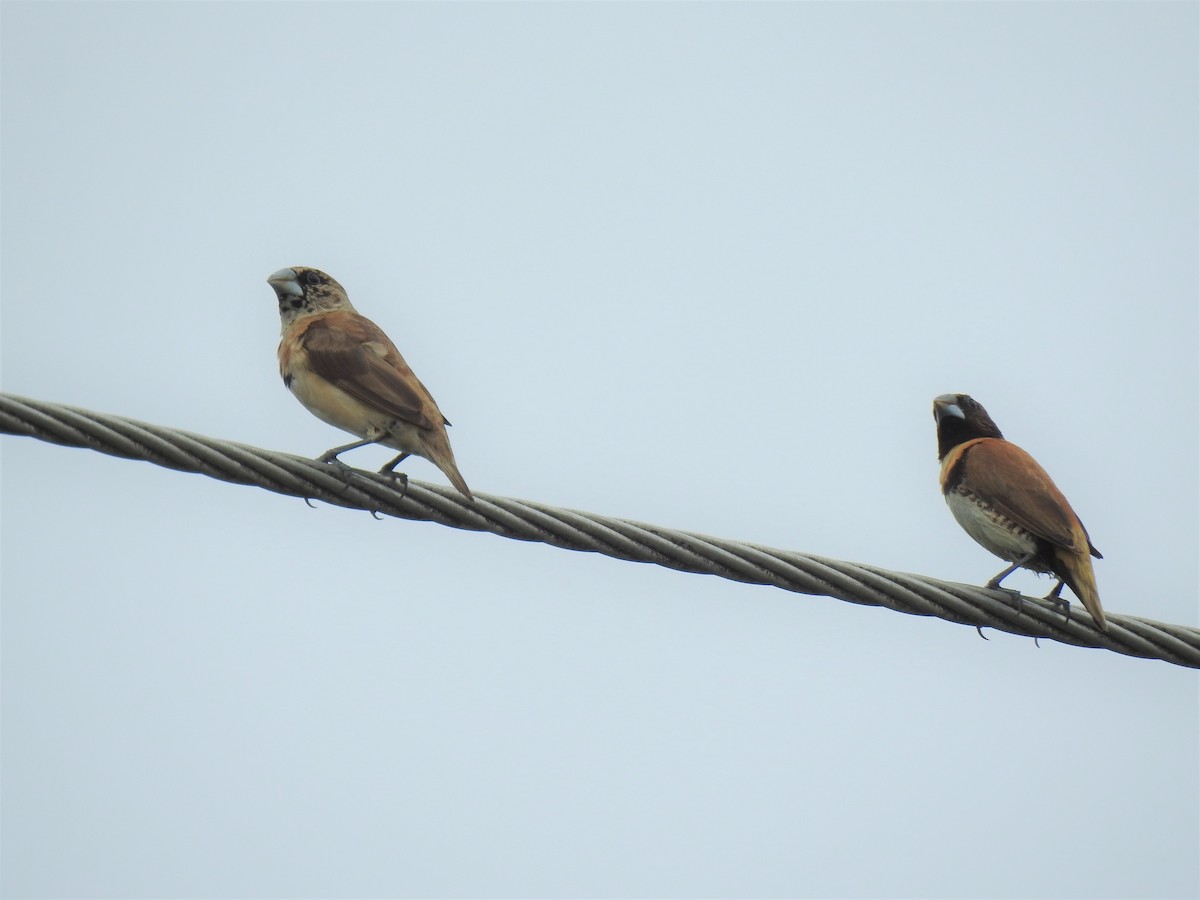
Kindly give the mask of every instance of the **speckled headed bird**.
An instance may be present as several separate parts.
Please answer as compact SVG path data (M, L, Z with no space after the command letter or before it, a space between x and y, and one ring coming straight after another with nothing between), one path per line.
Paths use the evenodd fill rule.
M1042 467L1026 451L1006 440L983 406L967 394L943 394L932 402L937 429L941 489L955 519L978 544L1012 564L987 583L989 589L998 589L1002 580L1018 568L1053 574L1060 580L1046 598L1069 608L1069 603L1059 595L1065 583L1080 599L1100 630L1108 628L1098 593L1091 557L1102 558L1070 504Z
M339 282L317 269L299 266L279 270L266 279L277 295L282 327L278 355L281 375L286 386L309 411L324 422L358 436L361 440L328 450L319 461L344 466L337 456L345 451L376 443L402 452L378 471L407 483L407 476L392 470L411 454L432 461L465 497L474 499L456 464L445 426L450 424L387 335L374 323L357 312Z

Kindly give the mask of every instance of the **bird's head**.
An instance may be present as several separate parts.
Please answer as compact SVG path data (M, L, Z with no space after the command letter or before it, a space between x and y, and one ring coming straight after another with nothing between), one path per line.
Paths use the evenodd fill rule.
M939 459L943 459L955 446L973 439L986 437L1002 439L1003 435L982 405L968 394L942 394L933 400L933 413L937 427Z
M278 270L266 279L276 293L281 317L285 328L296 319L318 313L342 309L354 310L345 291L337 281L323 272L314 268L297 266Z

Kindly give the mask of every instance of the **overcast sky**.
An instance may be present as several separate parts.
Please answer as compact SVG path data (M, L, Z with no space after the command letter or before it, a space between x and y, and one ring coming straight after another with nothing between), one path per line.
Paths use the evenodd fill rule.
M3 3L3 390L310 456L352 439L308 415L278 379L276 299L264 278L288 264L323 268L391 335L447 415L460 468L473 489L979 584L1004 567L956 526L938 491L932 397L968 391L1056 478L1105 557L1095 569L1106 610L1197 626L1198 437L1198 4L141 4ZM1200 695L1194 670L941 622L326 506L7 435L2 450L2 891L7 897L398 896L1191 897L1200 893ZM367 447L346 460L373 470L394 454ZM1022 572L1007 583L1040 596L1053 582ZM412 478L446 483L430 463L405 463Z

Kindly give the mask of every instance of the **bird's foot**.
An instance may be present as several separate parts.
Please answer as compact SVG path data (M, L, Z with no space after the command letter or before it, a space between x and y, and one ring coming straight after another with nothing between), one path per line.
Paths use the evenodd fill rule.
M1069 623L1070 619L1071 604L1070 601L1060 595L1061 586L1048 594L1043 599L1050 602L1064 610L1064 623Z
M348 486L350 482L351 474L354 470L352 467L340 460L334 451L330 451L317 458L316 461L331 466Z
M402 498L406 495L408 487L408 477L406 473L395 471L386 466L378 470L378 474L383 476L395 482L399 482L399 489Z
M1018 615L1023 613L1023 594L1018 590L1002 587L990 581L985 587L990 590L996 591L1006 595L1014 602Z

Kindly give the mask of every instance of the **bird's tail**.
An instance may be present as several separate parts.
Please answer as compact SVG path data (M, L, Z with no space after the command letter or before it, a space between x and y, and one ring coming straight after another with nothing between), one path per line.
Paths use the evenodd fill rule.
M470 500L474 500L473 495L463 477L459 471L452 457L446 461L437 463L439 467L450 480L454 487Z
M421 454L434 463L447 477L455 488L470 500L474 501L474 497L458 468L447 436L444 427L439 431L435 431L431 434L426 433L423 440L425 452Z
M1076 553L1061 549L1057 555L1061 568L1056 573L1065 580L1068 585L1079 598L1097 625L1102 630L1107 631L1108 625L1100 600L1091 559L1088 552Z

